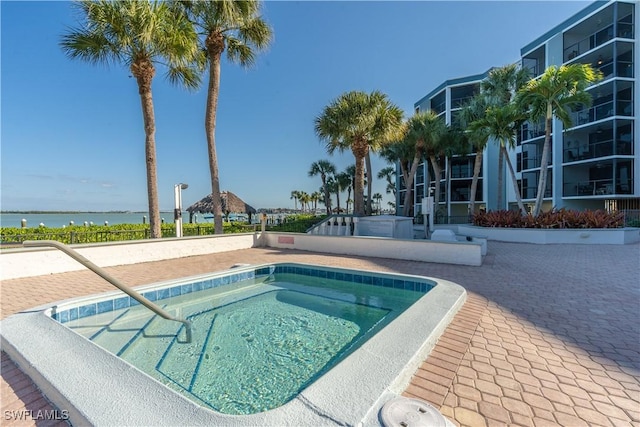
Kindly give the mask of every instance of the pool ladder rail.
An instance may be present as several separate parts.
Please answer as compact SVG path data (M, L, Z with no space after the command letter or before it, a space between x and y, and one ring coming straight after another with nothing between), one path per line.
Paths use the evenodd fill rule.
M61 242L49 240L40 240L36 241L23 241L23 247L53 247L58 249L98 275L137 301L141 304L155 313L165 319L182 323L185 327L186 335L186 339L183 343L191 343L192 339L192 326L190 321L173 316L131 288L112 276L103 269L90 261L78 252Z

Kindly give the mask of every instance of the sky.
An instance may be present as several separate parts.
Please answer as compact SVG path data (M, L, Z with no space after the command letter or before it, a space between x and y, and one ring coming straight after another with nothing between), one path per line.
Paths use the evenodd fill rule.
M268 1L263 4L263 18L273 27L274 39L268 50L260 53L250 70L224 61L222 65L216 136L221 189L231 191L256 208L294 207L291 191L317 192L321 178L307 176L312 163L326 158L342 171L355 161L350 151L329 155L314 131L314 120L328 104L345 92L381 90L410 117L415 102L446 80L482 73L494 66L501 66L518 61L521 48L591 3L583 1L512 1L355 1ZM1 0L0 210L147 211L147 197L143 122L137 85L126 66L98 66L67 58L59 46L60 37L79 22L78 12L66 1L37 2ZM204 123L206 84L194 92L171 85L159 72L153 80L160 209L171 210L174 204L174 184L186 183L190 186L181 193L185 208L211 192ZM383 194L383 208L391 199L382 180L375 180L373 191ZM374 155L373 173L388 165Z

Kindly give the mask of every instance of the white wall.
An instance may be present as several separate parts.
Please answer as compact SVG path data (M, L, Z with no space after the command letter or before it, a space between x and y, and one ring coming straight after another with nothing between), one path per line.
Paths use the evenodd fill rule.
M256 245L256 235L252 234L239 234L185 238L170 238L153 240L118 242L95 245L72 245L71 247L100 267L105 267L131 264L237 250L250 248ZM86 268L56 248L31 248L29 249L13 249L3 250L0 256L0 276L3 280L81 270Z
M267 232L262 238L267 247L282 248L339 254L378 257L407 260L477 266L482 265L481 244L469 242L434 242L426 240L403 240L378 237L358 236L328 236L287 233L279 233Z
M612 229L532 229L476 227L477 226L458 225L458 234L470 236L485 237L491 240L522 243L549 244L628 244L640 242L640 229L636 228Z

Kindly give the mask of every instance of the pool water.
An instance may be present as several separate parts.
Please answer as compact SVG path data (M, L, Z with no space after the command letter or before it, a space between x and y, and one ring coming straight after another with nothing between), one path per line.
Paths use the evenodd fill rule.
M359 280L352 275L334 274L329 279L325 269L299 274L284 272L273 274L264 277L248 276L243 280L221 286L166 298L155 302L163 308L191 321L193 334L192 343L184 343L184 328L181 324L160 318L141 306L135 305L64 322L67 326L130 363L149 375L199 404L225 414L253 414L278 407L291 400L302 390L354 351L421 297L430 286L418 286L410 281L407 289L394 288L388 277L360 275L361 283L343 279Z

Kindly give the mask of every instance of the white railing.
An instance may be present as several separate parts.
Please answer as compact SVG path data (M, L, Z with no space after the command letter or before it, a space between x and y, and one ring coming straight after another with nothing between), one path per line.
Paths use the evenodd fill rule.
M307 234L336 236L350 236L354 235L358 217L354 215L335 214L330 216L321 222L315 225L308 230L307 229Z

